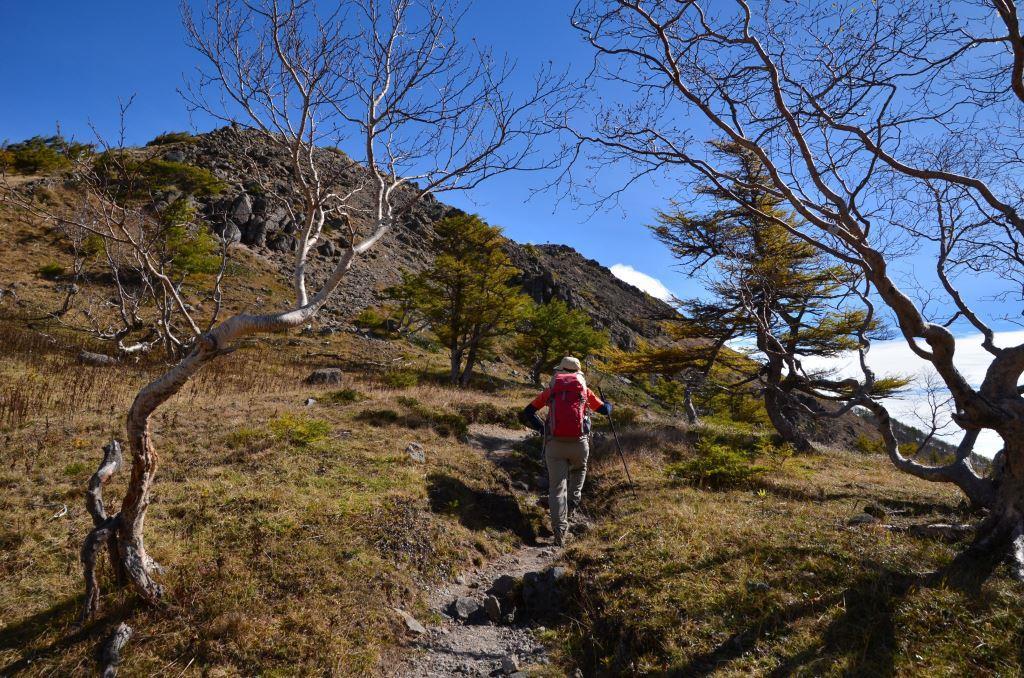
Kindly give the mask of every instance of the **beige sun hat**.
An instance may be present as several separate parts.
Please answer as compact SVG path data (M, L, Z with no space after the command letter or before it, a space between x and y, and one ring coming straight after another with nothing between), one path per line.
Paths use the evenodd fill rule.
M580 361L576 358L571 356L565 356L555 370L559 372L582 372L582 367Z

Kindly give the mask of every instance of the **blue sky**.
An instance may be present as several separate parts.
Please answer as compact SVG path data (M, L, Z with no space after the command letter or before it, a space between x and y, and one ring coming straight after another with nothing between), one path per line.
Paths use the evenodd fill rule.
M91 141L90 121L108 138L117 134L118 99L135 95L127 129L129 144L142 144L162 132L186 129L203 131L212 127L209 121L191 118L176 90L196 63L196 55L186 47L176 0L147 1L101 0L90 3L55 0L46 3L0 2L0 25L5 26L6 59L0 61L0 85L6 97L0 112L0 140L16 141L33 135L52 133L59 122L64 135ZM671 256L646 233L654 210L664 205L668 191L652 184L643 184L623 197L621 208L592 214L546 193L530 199L531 191L547 178L529 174L506 175L480 187L467 196L446 194L443 200L480 213L485 219L503 227L509 236L519 241L565 243L608 266L620 264L661 280L674 293L681 296L696 294L700 287L673 269ZM511 56L520 65L520 83L525 87L538 66L550 60L583 73L591 64L591 55L567 22L570 3L530 0L509 3L489 1L475 3L464 21L462 32ZM616 269L626 277L632 277L628 268Z
M128 144L142 144L162 132L178 130L205 131L213 126L209 120L191 119L177 91L196 62L196 55L186 47L176 0L127 1L123 0L20 2L0 2L0 23L4 28L6 58L0 61L0 89L5 95L0 112L0 140L16 141L33 135L53 133L59 123L65 136L91 141L90 122L107 138L117 136L118 98L135 97L127 129ZM467 195L447 194L442 198L505 228L507 234L518 241L566 243L615 270L618 275L654 293L685 297L700 294L701 285L674 270L671 255L647 233L645 226L681 185L672 179L641 181L621 197L620 208L593 213L545 192L531 199L531 191L550 177L522 174L502 176ZM462 33L513 57L520 67L515 83L525 89L538 66L549 61L582 75L591 66L592 55L567 22L572 3L531 0L508 2L480 0L469 10ZM934 264L920 255L900 262L897 273L902 282L916 278L925 289L935 284L929 277ZM915 372L924 366L895 342L881 371ZM971 343L965 340L963 357L971 381L981 380ZM968 282L968 297L985 296L992 282L980 279ZM997 331L1019 329L1003 320L994 324ZM973 334L972 328L954 326L958 334ZM685 120L678 124L699 127L702 122ZM999 303L989 302L986 311L1001 307ZM1020 339L1019 334L1006 334L1006 339Z

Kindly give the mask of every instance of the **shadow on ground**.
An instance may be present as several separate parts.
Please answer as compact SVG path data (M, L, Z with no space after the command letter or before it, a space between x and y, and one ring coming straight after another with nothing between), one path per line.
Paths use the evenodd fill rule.
M471 530L477 531L489 528L513 532L526 544L535 545L539 536L538 527L531 517L523 513L514 495L485 490L473 489L455 477L442 473L431 473L427 479L429 500L432 512L457 516L462 525Z

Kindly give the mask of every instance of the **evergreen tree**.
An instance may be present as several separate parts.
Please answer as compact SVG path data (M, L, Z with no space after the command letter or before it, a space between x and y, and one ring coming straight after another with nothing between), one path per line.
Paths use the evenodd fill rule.
M726 388L759 386L767 414L780 436L799 450L810 450L810 442L797 425L797 413L815 411L817 399L845 400L858 386L834 381L829 373L806 370L801 361L809 357L833 357L859 346L858 333L865 325L865 312L846 303L855 279L848 269L830 262L818 249L793 234L786 225L796 226L795 217L781 209L781 200L770 190L767 176L757 157L733 143L713 143L713 153L726 158L735 169L716 185L699 188L698 193L711 198L717 209L695 216L677 208L660 214L652 230L688 271L705 275L711 299L690 299L678 303L683 318L671 332L677 344L669 349L652 349L622 363L620 369L645 367L645 371L669 374L689 370L700 379L709 379L715 366L719 375L733 375ZM753 339L754 348L745 358L726 347L731 341ZM891 379L877 381L874 393L878 396L901 386L903 382Z
M393 289L393 299L407 309L414 309L450 353L450 382L464 387L469 384L475 365L492 354L495 339L511 331L523 316L527 307L527 298L511 283L518 272L503 249L504 240L500 228L488 225L475 215L461 214L444 219L434 226L438 236L438 255L430 268L418 274L405 276L402 284Z
M579 309L570 309L566 303L554 298L550 303L534 305L528 312L520 328L513 350L516 359L530 367L532 382L540 384L541 373L551 370L564 355L574 355L582 359L605 346L608 341L606 333L593 329L589 316Z

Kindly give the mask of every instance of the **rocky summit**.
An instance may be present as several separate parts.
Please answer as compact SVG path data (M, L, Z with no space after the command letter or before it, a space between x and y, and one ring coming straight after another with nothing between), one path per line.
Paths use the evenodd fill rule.
M289 271L296 243L294 219L285 205L272 196L276 194L294 195L293 179L283 152L253 132L227 128L196 136L188 141L160 147L161 159L191 164L211 171L226 187L216 195L197 198L204 216L220 236L241 243ZM669 305L615 277L605 266L586 258L569 246L556 244L526 245L509 240L506 249L513 263L523 272L518 278L524 292L540 303L558 299L589 314L597 328L607 330L615 346L634 349L639 339L656 340L663 334L658 322L675 314ZM398 282L403 271L418 272L430 264L435 254L435 221L460 211L428 195L384 237L383 243L355 261L345 293L333 298L327 314L333 322L344 322L363 309L380 302L382 290ZM326 185L343 194L357 186L368 171L336 148L322 148L317 152ZM324 276L347 242L347 231L339 219L327 219L324 239L311 257L310 267L315 276ZM369 204L366 195L354 195L354 223L366 232L367 220L358 213ZM161 198L167 202L178 196L170 192Z

